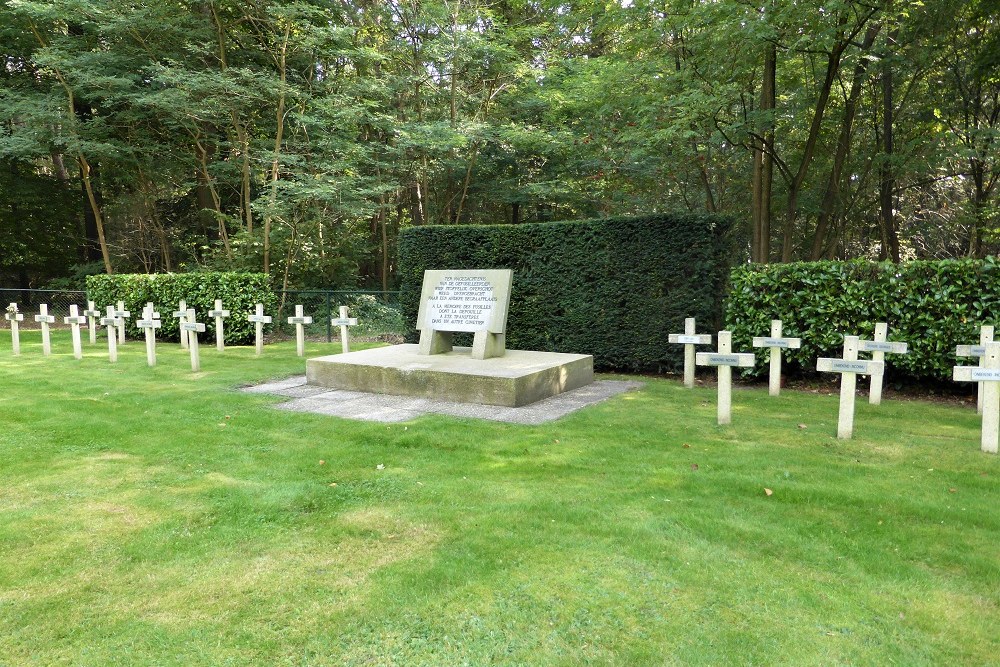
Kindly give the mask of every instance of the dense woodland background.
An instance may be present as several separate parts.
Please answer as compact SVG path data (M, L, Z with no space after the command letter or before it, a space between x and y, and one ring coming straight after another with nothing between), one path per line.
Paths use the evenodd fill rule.
M407 225L527 222L681 210L732 214L746 259L760 262L863 257L892 259L981 256L998 248L1000 151L1000 0L741 1L677 0L342 0L288 1L1 0L0 22L0 286L71 284L87 273L243 269L269 272L276 287L394 286L397 232Z

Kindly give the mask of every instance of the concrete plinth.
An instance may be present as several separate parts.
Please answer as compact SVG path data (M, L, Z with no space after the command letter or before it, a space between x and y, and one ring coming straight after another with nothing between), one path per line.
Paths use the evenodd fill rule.
M418 355L418 345L406 344L309 359L305 365L308 384L338 389L407 396L416 396L448 401L515 407L523 406L593 382L593 356L585 355L507 350L504 356L482 360L471 359L471 348L456 347L452 352L432 355Z

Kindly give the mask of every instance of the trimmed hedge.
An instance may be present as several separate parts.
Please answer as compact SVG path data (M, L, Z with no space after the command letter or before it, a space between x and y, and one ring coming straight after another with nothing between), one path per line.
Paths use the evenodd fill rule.
M132 316L126 321L126 337L133 338L145 336L135 325L147 302L153 302L162 319L162 328L157 330L157 338L170 341L179 341L179 320L171 315L177 310L181 298L185 300L188 307L196 310L198 321L205 323L208 336L214 337L214 318L208 318L207 313L214 308L214 299L222 299L223 307L232 313L224 322L226 344L253 344L255 333L254 324L247 321L246 316L255 310L255 303L264 303L266 313L273 313L276 307L276 297L265 274L259 273L209 272L179 274L129 274L88 276L87 281L87 295L103 313L108 305L114 305L121 299Z
M914 261L899 265L861 261L793 263L736 267L731 274L731 290L726 310L727 327L733 332L734 349L749 352L753 336L769 335L771 318L783 320L783 335L802 337L802 349L783 352L795 371L814 372L817 356L840 357L843 349L843 335L855 335L871 340L876 322L885 321L889 327L888 339L909 342L908 355L886 355L887 366L902 374L921 379L951 380L953 366L959 363L953 352L956 344L978 344L980 324L995 324L1000 313L1000 269L994 257L981 260ZM765 372L766 354L761 354L754 372L759 374Z
M592 354L598 369L636 372L674 370L682 366L682 349L668 343L668 334L682 332L684 317L697 317L700 331L710 331L721 322L721 308L732 252L729 219L715 215L664 215L516 225L411 227L400 234L399 247L402 315L408 327L415 327L424 270L431 269L513 269L513 282L507 328L507 348ZM409 339L414 342L418 335L412 330Z

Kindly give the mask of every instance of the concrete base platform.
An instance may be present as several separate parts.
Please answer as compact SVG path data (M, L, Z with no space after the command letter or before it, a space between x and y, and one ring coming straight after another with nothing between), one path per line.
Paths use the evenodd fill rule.
M413 396L447 401L511 407L519 407L593 383L593 356L514 350L507 350L505 356L483 360L471 359L471 349L458 347L448 353L432 355L417 355L417 345L406 344L314 358L306 361L307 384L335 389L404 396Z

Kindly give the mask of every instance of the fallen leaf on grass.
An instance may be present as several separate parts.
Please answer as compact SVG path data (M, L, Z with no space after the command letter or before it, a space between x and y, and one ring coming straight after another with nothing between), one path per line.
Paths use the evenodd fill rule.
M691 470L693 471L697 471L699 468L698 464L691 464Z
M764 488L765 495L769 497L773 495L773 491L772 490L768 488Z
M690 448L690 444L685 443L681 446L683 446L683 448Z
M378 464L376 467L377 470L383 470L385 469L385 465L383 464Z
M325 460L319 460L319 465L325 465Z
M336 487L337 485L337 483L335 482L328 485L331 487Z
M799 423L798 426L799 429L804 429L808 428L806 424L802 423Z
M955 488L949 488L949 492L952 493L956 493L957 491L957 489Z

